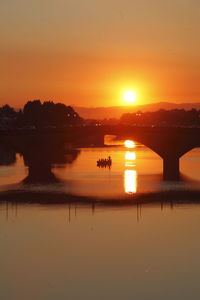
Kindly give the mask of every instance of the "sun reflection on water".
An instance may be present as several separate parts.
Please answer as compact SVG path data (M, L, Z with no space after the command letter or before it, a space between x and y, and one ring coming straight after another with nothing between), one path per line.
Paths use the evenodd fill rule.
M136 146L135 142L131 140L125 140L124 142L124 146L127 148L135 148Z
M136 154L135 152L130 151L126 151L125 156L125 167L133 167L135 166Z
M132 169L135 165L136 156L136 152L130 151L126 151L125 156L125 167L127 168L124 173L124 185L125 193L129 194L136 193L137 191L137 171Z
M135 152L127 151L126 151L125 155L125 159L128 160L136 160L136 153Z
M137 191L137 174L136 170L125 170L124 177L124 181L125 193L129 194L136 193Z

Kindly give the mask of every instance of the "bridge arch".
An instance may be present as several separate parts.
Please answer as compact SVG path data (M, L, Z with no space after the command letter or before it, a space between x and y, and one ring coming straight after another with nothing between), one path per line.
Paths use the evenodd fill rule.
M114 134L123 139L132 139L142 144L150 149L163 159L163 176L164 180L179 180L180 176L179 165L179 160L184 154L197 147L200 146L200 142L198 138L200 130L187 128L163 128L159 127L155 128L150 127L124 126L104 128L104 132L108 134Z
M199 175L200 164L199 149L200 147L194 147L194 148L190 150L181 156L181 168L180 168L184 175L194 180L200 180L200 173Z

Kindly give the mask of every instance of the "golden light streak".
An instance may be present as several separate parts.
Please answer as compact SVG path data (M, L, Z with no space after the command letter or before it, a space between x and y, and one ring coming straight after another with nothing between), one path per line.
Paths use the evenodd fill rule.
M136 153L135 152L127 151L126 151L125 155L125 159L128 160L136 160Z
M124 145L126 148L135 148L136 146L135 142L131 140L125 140Z
M125 170L124 177L124 185L125 193L130 194L136 193L137 191L137 174L136 170Z

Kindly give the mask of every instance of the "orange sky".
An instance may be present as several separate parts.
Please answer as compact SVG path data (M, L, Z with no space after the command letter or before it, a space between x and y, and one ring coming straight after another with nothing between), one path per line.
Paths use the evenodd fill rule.
M67 104L85 106L109 106L123 105L122 94L125 89L134 89L138 93L137 105L142 104L161 101L180 102L198 102L200 98L200 2L196 0L88 0L20 0L16 1L0 0L0 25L1 29L0 42L0 104L8 103L16 107L20 107L28 100L35 99L61 101Z

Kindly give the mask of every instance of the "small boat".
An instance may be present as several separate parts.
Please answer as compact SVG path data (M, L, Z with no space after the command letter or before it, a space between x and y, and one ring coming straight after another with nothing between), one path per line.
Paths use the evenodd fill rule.
M107 158L103 159L99 159L97 162L97 166L102 168L105 167L109 167L110 168L112 164L112 160L110 156L106 159Z

